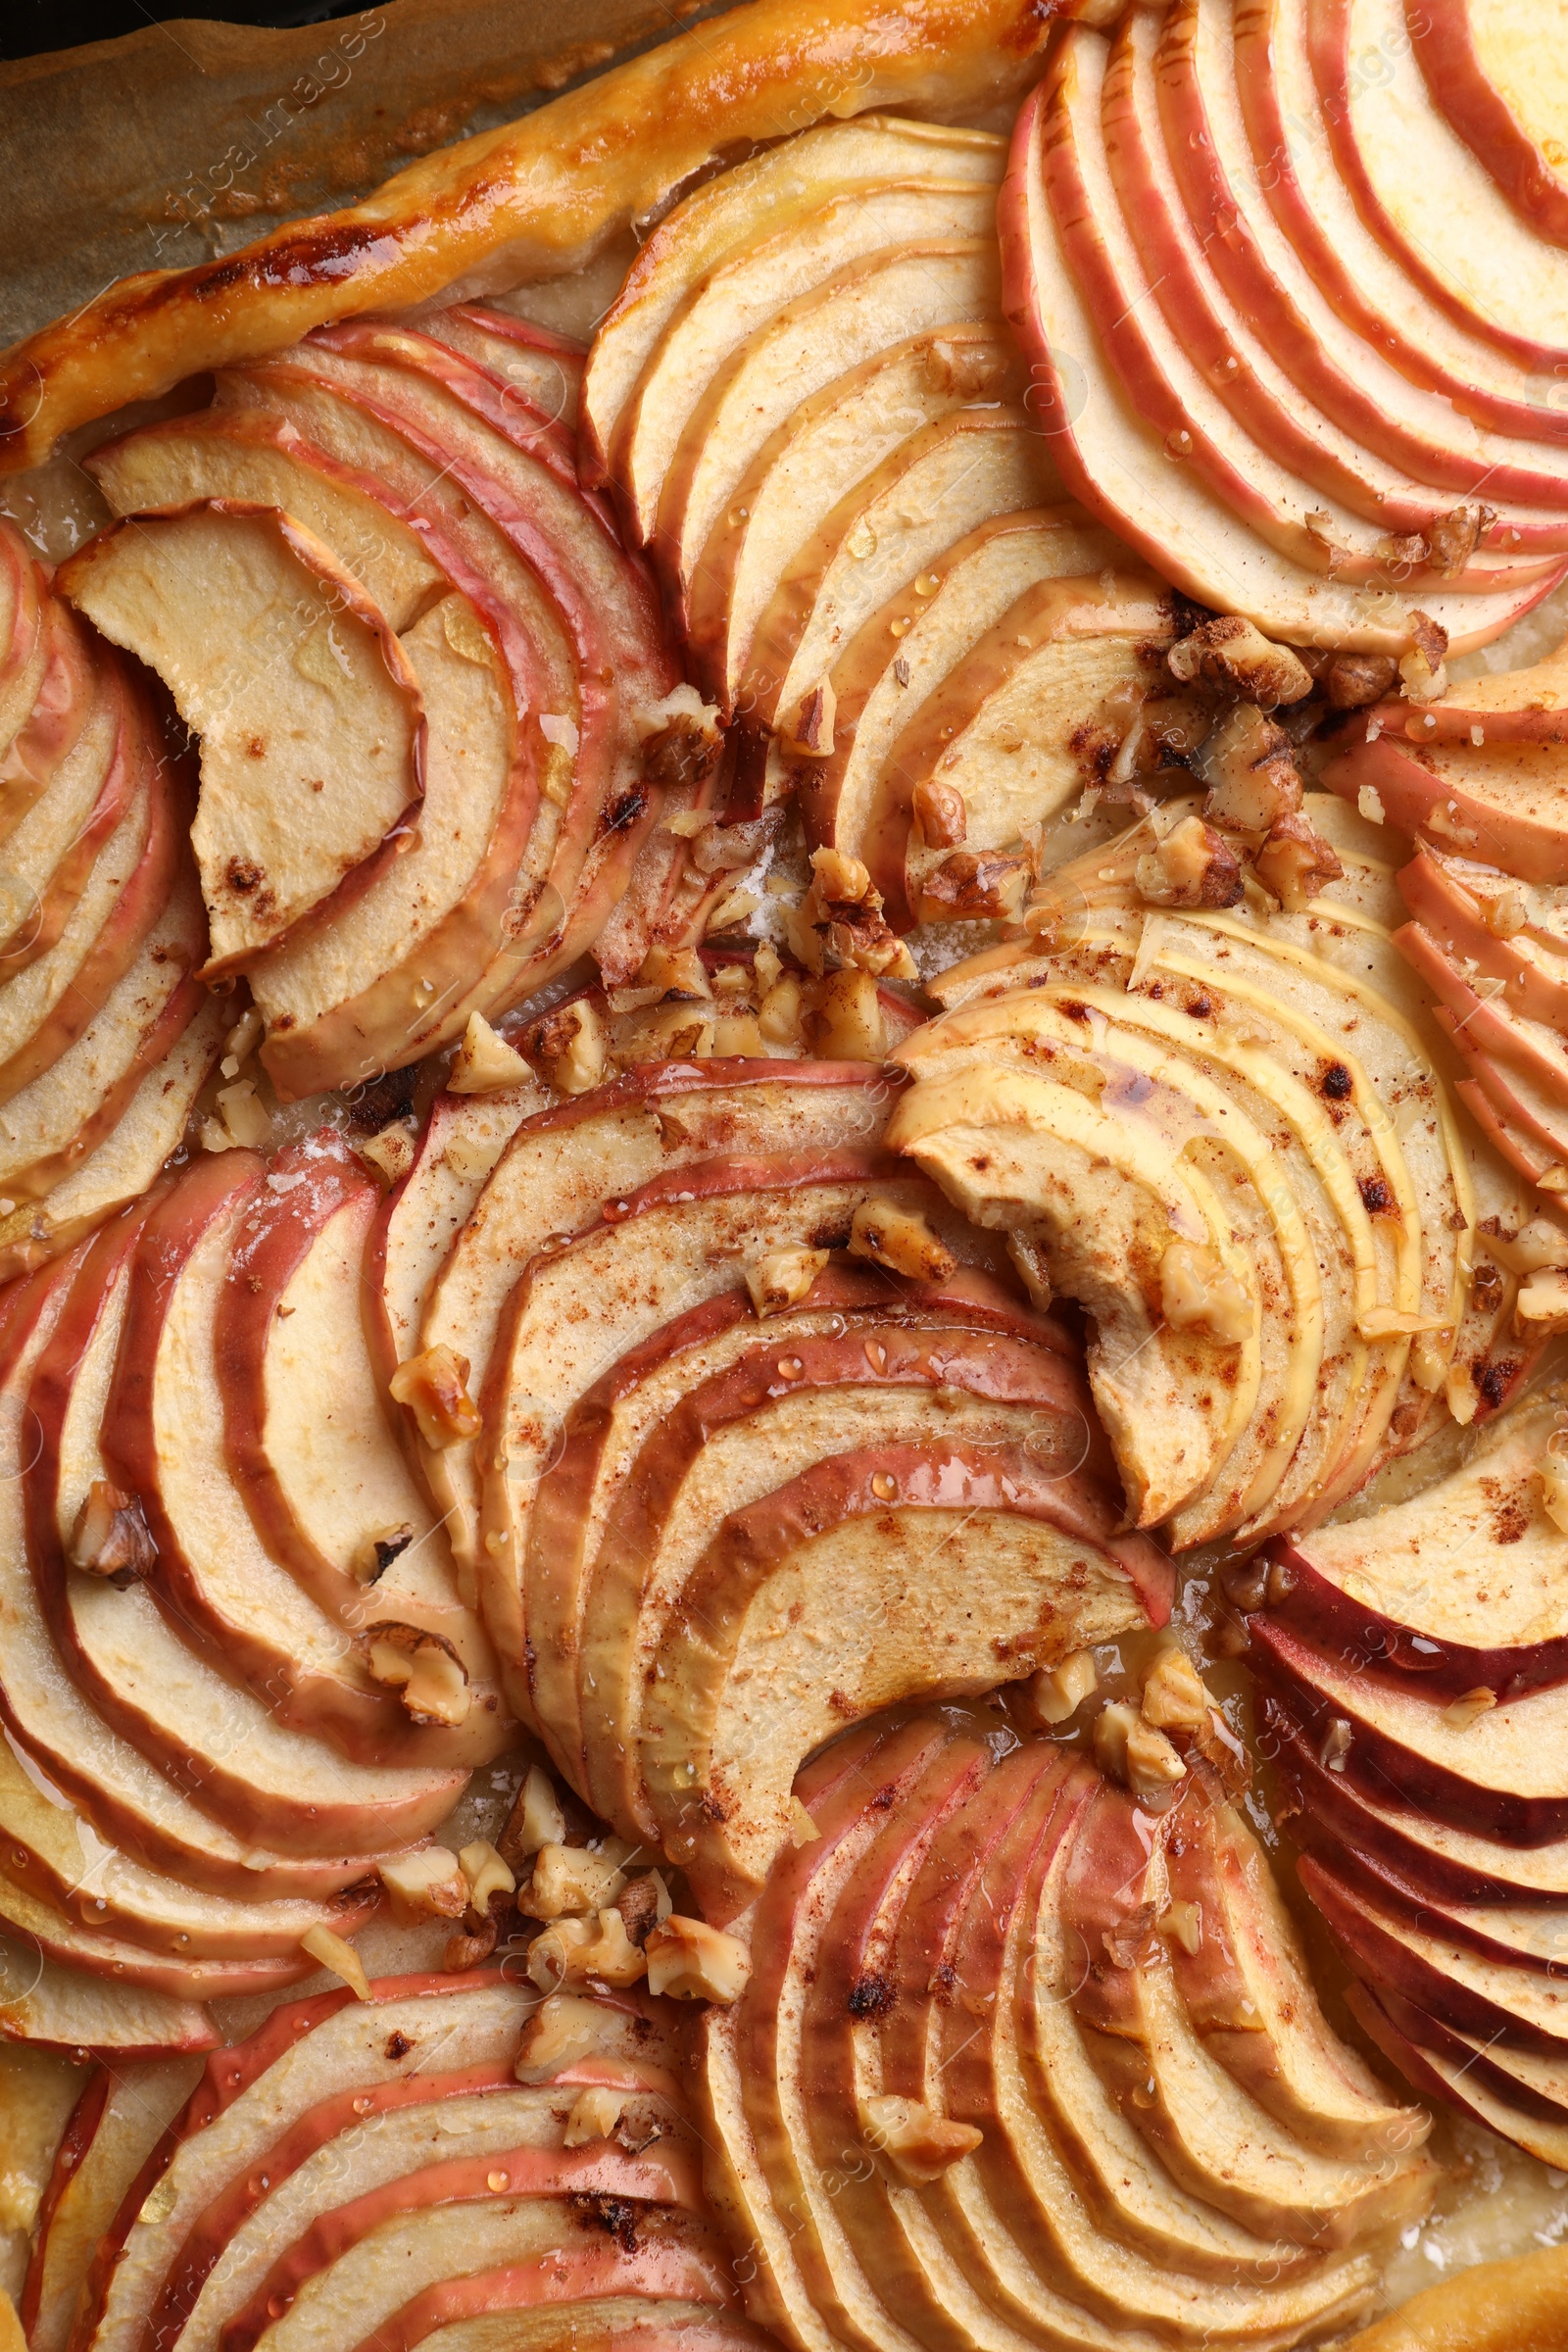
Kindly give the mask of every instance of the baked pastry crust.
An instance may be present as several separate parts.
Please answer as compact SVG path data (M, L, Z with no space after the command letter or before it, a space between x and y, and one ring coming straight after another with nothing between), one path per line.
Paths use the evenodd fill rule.
M619 67L522 119L441 151L399 172L361 204L287 225L240 252L184 270L142 272L118 282L74 317L42 329L0 362L0 473L21 470L43 462L61 436L134 400L156 397L189 374L242 363L288 345L322 323L365 313L406 310L445 292L455 300L582 269L614 234L658 212L672 191L720 158L835 117L885 109L960 118L1019 95L1060 16L1112 14L1101 0L1080 11L1038 0L760 0Z

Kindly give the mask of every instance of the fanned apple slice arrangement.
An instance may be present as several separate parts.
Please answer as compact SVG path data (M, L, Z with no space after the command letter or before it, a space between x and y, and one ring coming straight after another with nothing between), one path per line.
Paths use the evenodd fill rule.
M416 1842L448 1815L471 1769L509 1740L488 1644L457 1595L442 1539L405 1467L359 1320L364 1255L381 1195L364 1168L329 1135L263 1160L239 1151L203 1157L96 1236L6 1292L0 1340L5 1505L3 1621L0 1911L8 1936L6 2030L69 2049L204 2048L217 2037L205 1999L295 1983L376 1906L376 1863Z
M190 814L187 781L170 758L143 682L47 588L24 542L8 525L0 526L0 1278L59 1251L146 1189L182 1137L188 1112L228 1027L196 977L206 950L201 904L186 843Z
M172 2073L139 2116L122 2117L104 2077L88 2082L33 2262L28 2295L41 2307L51 2273L91 2231L98 2242L70 2341L94 2352L222 2344L227 2352L388 2352L463 2344L608 2342L627 2351L676 2340L698 2352L761 2352L767 2340L743 2318L726 2249L704 2200L700 2144L686 2105L684 2033L677 2003L640 1993L547 1998L490 1969L464 1977L407 1976L278 2007L252 2035L210 2059L171 2117Z
M418 1058L538 987L593 944L622 979L640 964L660 904L628 889L666 774L689 803L713 765L695 697L667 702L676 681L648 583L577 478L572 438L559 420L581 367L567 347L483 311L431 317L418 331L348 324L220 382L213 408L135 432L93 455L93 474L123 523L93 540L62 570L61 586L106 634L160 671L202 748L194 840L213 938L209 975L244 972L265 1025L263 1063L283 1100L359 1083Z
M975 1221L1004 1233L1038 1283L1079 1300L1093 1320L1089 1374L1137 1525L1163 1527L1176 1546L1314 1525L1423 1434L1438 1408L1465 1424L1502 1405L1540 1348L1540 1330L1514 1333L1515 1262L1534 1231L1526 1187L1454 1109L1441 1037L1394 944L1399 908L1391 869L1363 845L1378 835L1316 795L1307 803L1317 887L1293 912L1256 893L1250 904L1226 837L1179 800L1138 823L1111 850L1056 869L1027 916L1034 935L949 969L931 984L949 1010L897 1051L917 1084L897 1105L888 1140L914 1158ZM1229 822L1223 780L1203 806Z
M1046 444L1019 401L1025 384L1002 310L994 214L1004 150L996 138L872 118L814 130L723 175L682 202L649 240L596 339L583 385L583 416L589 466L614 488L630 530L651 552L704 685L743 733L742 769L754 794L795 789L809 840L863 862L895 927L1014 909L1028 875L1020 840L1093 781L1146 697L1152 742L1173 617L1168 588L1079 509L1065 503Z
M941 1717L918 1717L858 1732L810 1764L796 1787L811 1834L776 1863L748 1922L756 1967L739 2003L706 2016L701 2076L716 2197L759 2271L753 2306L796 2345L1030 2342L1093 2352L1125 2345L1290 2344L1348 2326L1367 2305L1377 2269L1356 2242L1424 2208L1433 2169L1419 2150L1428 2119L1396 2105L1324 2021L1259 1847L1200 1760L1157 1820L1080 1753L1038 1737L1002 1742ZM1159 1719L1190 1743L1208 1720L1203 1687L1180 1653L1165 1653L1123 1717Z
M1568 348L1568 270L1548 228L1512 209L1483 139L1473 154L1440 113L1443 68L1429 92L1397 0L1274 0L1238 14L1218 0L1179 0L1163 11L1129 9L1109 35L1079 24L1064 32L1018 121L999 216L1008 310L1032 368L1031 402L1072 493L1186 592L1289 639L1426 661L1489 642L1561 578L1568 506L1568 425L1552 376Z
M1275 1547L1276 1566L1243 1594L1252 1661L1268 1694L1266 1740L1300 1811L1301 1878L1361 1984L1351 2000L1366 2030L1421 2090L1455 2105L1555 2167L1568 2149L1568 2032L1559 1985L1568 1884L1568 1786L1562 1767L1568 1699L1568 1538L1558 1459L1561 1401L1546 1396L1506 1414L1459 1469L1410 1500Z
M417 1415L426 1475L505 1662L509 1697L577 1791L632 1842L657 1845L683 1867L710 1917L725 1918L748 1899L790 1832L790 1785L805 1754L846 1724L937 1687L974 1690L1026 1675L1087 1645L1164 1619L1169 1566L1144 1539L1119 1534L1120 1505L1066 1337L995 1279L999 1250L882 1147L891 1088L876 1065L742 1062L664 1066L525 1119L511 1137L430 1286L415 1347L393 1381ZM449 1391L459 1362L472 1392ZM987 1610L970 1605L983 1574Z

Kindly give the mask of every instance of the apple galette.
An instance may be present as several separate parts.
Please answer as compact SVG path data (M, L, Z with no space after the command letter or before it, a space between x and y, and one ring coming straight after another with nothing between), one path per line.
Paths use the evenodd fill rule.
M1568 2326L1568 137L1553 32L1494 0L1090 1L755 0L324 218L195 270L126 279L0 365L0 2352L1189 2352L1324 2344L1547 2352Z

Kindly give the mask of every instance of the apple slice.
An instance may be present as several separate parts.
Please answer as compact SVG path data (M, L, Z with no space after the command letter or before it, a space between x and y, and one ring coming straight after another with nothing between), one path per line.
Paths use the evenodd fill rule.
M1328 1837L1370 1868L1387 1873L1407 1886L1429 1888L1437 1897L1462 1903L1526 1902L1561 1903L1568 1898L1568 1838L1529 1848L1505 1844L1400 1806L1382 1788L1365 1789L1320 1761L1320 1749L1273 1698L1265 1700L1267 1735L1277 1748L1281 1774L1299 1797L1312 1836Z
M1568 1835L1568 1798L1557 1742L1568 1712L1568 1688L1556 1686L1503 1700L1478 1716L1424 1693L1415 1678L1366 1670L1356 1653L1344 1656L1266 1617L1250 1621L1255 1670L1288 1697L1294 1714L1304 1718L1310 1733L1326 1740L1337 1723L1348 1729L1334 1735L1340 1768L1359 1791L1424 1808L1467 1832L1517 1845L1544 1843Z
M1438 2023L1385 1984L1375 1993L1357 1983L1347 1991L1348 2005L1376 2047L1426 2095L1449 2104L1554 2169L1568 2157L1568 2118L1511 2074L1527 2078L1537 2071L1529 2053L1504 2053L1500 2063L1491 2057L1492 2046ZM1552 2068L1551 2079L1560 2081L1560 2070Z
M273 1956L233 1955L206 1958L129 1942L97 1928L81 1929L50 1905L0 1875L0 1922L10 1936L66 1969L139 1986L177 2001L201 2003L210 1999L273 1993L311 1973L312 1963L296 1946Z
M1473 0L1436 22L1421 16L1409 31L1430 98L1459 138L1488 170L1509 201L1537 235L1558 246L1568 245L1568 188L1555 156L1561 90L1553 56L1532 41L1530 16L1506 6L1476 6Z
M1568 798L1557 781L1551 753L1531 741L1413 744L1383 734L1373 736L1369 727L1368 738L1328 761L1322 781L1352 804L1369 788L1375 793L1388 822L1410 834L1424 828L1460 854L1548 885L1568 881Z
M1397 877L1404 902L1419 927L1447 963L1504 991L1509 1005L1529 1020L1559 1028L1568 1026L1568 943L1544 937L1532 925L1501 937L1491 928L1487 915L1508 892L1508 878L1495 869L1448 859L1426 844Z
M1568 1942L1560 1909L1530 1900L1522 1902L1489 1901L1474 1905L1435 1896L1429 1888L1412 1886L1396 1871L1342 1847L1312 1822L1303 1830L1303 1843L1327 1869L1346 1881L1370 1903L1487 1961L1551 1978L1559 1973Z
M59 1965L29 1940L0 1936L0 2038L23 2041L79 2063L84 2055L122 2061L162 2058L172 2052L209 2050L219 2045L219 2031L205 2006L143 1985L119 1982Z
M1497 1422L1462 1465L1410 1498L1349 1523L1283 1544L1277 1553L1291 1579L1280 1618L1312 1636L1352 1643L1450 1698L1481 1688L1509 1695L1568 1677L1568 1540L1544 1513L1539 1478L1559 1411L1548 1399L1521 1405ZM1506 1578L1498 1591L1496 1546L1507 1545Z
M150 1070L159 1063L195 1017L206 999L192 971L201 958L205 932L200 897L192 877L178 876L158 919L146 932L138 953L76 1040L44 1071L0 1107L0 1185L13 1200L38 1199L71 1174L113 1131Z
M1486 1090L1491 1093L1494 1058L1514 1068L1559 1112L1568 1109L1568 1049L1556 1028L1515 1009L1505 998L1506 982L1476 975L1478 986L1461 976L1458 966L1421 923L1409 923L1396 936L1402 955L1439 999L1438 1017Z
M1301 1885L1320 1911L1354 1970L1378 1991L1385 1984L1444 2024L1485 2041L1499 2040L1538 2052L1562 2068L1568 2011L1558 1981L1547 1974L1486 1958L1375 1901L1370 1894L1313 1857L1305 1855L1298 1866Z
M855 1138L874 1142L885 1117L876 1073L867 1064L712 1061L655 1065L524 1121L499 1159L430 1291L420 1333L420 1350L444 1345L467 1361L470 1396L482 1392L508 1296L529 1260L555 1237L575 1233L660 1171L738 1149L806 1149ZM425 1451L426 1472L460 1566L471 1575L477 1563L481 1464L470 1441Z
M25 724L43 687L50 660L50 634L45 623L46 601L32 551L8 519L0 552L0 759L9 753Z
M638 1781L638 1744L650 1718L646 1692L715 1525L737 1509L760 1503L854 1437L859 1446L917 1445L930 1428L928 1387L938 1360L951 1406L945 1434L975 1444L1022 1443L1081 1469L1090 1426L1086 1397L1049 1339L1006 1311L1005 1296L969 1274L945 1298L942 1288L880 1299L831 1277L818 1280L809 1314L771 1317L760 1334L729 1299L667 1325L575 1406L559 1465L547 1477L530 1522L527 1595L537 1711L591 1800L634 1837L656 1837L659 1823ZM592 1504L599 1540L584 1556L581 1594L557 1597L572 1551L558 1551L552 1537L583 1473L585 1445L612 1395L620 1406L612 1423L615 1487ZM648 1374L627 1404L638 1358ZM1102 1478L1109 1465L1097 1447L1094 1473ZM798 1375L779 1375L780 1359L801 1365ZM673 1378L661 1378L655 1365L666 1355ZM574 1668L575 1690L555 1696Z
M230 1023L225 1006L217 1001L206 1003L143 1080L104 1141L43 1199L0 1216L0 1283L34 1268L70 1248L120 1207L140 1197L180 1143L194 1099L218 1057Z
M1403 736L1412 743L1467 743L1479 749L1485 743L1522 742L1557 745L1568 741L1568 647L1562 647L1543 661L1524 668L1493 672L1449 686L1446 693L1430 702L1381 705L1367 715L1368 740L1382 734Z
M266 1658L284 1621L295 1655L316 1609L326 1626L355 1630L384 1619L423 1627L453 1643L469 1677L469 1709L459 1740L420 1738L419 1753L493 1753L511 1734L496 1697L494 1662L479 1627L456 1596L450 1552L405 1462L370 1349L362 1337L367 1249L380 1207L375 1186L330 1131L280 1152L241 1213L212 1305L212 1356L221 1403L221 1463L206 1463L207 1475L230 1481L266 1552L303 1589L291 1611L286 1584L275 1575L248 1576L244 1598L252 1634L261 1638L256 1670L275 1694L288 1684L286 1657ZM243 1624L216 1592L225 1655L245 1654ZM277 1616L270 1629L255 1603L265 1592ZM231 1547L236 1564L251 1553L242 1536Z
M0 1746L0 1832L7 1841L4 1901L12 1890L61 1916L74 1929L183 1962L291 1961L298 1976L307 1972L297 1958L301 1937L319 1924L352 1935L374 1910L378 1896L372 1882L324 1904L299 1899L269 1900L259 1886L250 1901L228 1900L155 1873L106 1843L20 1747Z
M922 844L913 813L920 788L938 783L958 794L964 806L964 844L971 850L1005 849L1062 812L1069 799L1099 775L1092 749L1109 736L1106 719L1118 699L1146 689L1152 653L1170 638L1173 624L1168 594L1154 575L1105 569L1089 578L1050 579L1025 590L926 695L886 751L855 851L869 866L895 928L911 926L934 853Z
M76 1687L105 1722L240 1837L297 1847L303 1857L382 1851L413 1842L445 1814L463 1785L462 1770L352 1763L280 1720L272 1705L238 1685L187 1643L174 1579L182 1568L158 1494L129 1482L164 1556L155 1579L122 1589L70 1567L66 1551L79 1509L96 1478L126 1486L123 1464L109 1467L99 1449L100 1416L112 1393L116 1352L144 1316L158 1339L159 1305L131 1282L132 1250L157 1240L133 1227L105 1236L98 1265L83 1270L28 1397L39 1443L27 1483L28 1552L40 1609ZM229 1153L196 1171L219 1200L185 1207L195 1241L206 1246L234 1210L210 1171L236 1157ZM256 1171L241 1164L221 1171L229 1193L256 1180ZM189 1246L175 1224L172 1272L177 1274ZM153 1207L154 1217L184 1190L178 1186ZM45 1755L45 1770L58 1781L59 1762ZM133 1358L126 1354L125 1386L134 1383Z
M1409 604L1389 588L1341 588L1329 573L1327 554L1311 569L1258 538L1180 460L1169 457L1162 433L1132 411L1116 385L1063 242L1059 219L1078 218L1070 155L1055 134L1072 85L1089 52L1069 42L1020 116L999 211L1007 308L1037 377L1036 410L1069 488L1184 592L1250 618L1269 635L1347 649L1403 654L1412 642ZM1446 632L1455 651L1490 642L1548 591L1549 577L1508 592L1424 595L1421 609ZM1062 352L1075 354L1072 381L1063 372Z
M519 412L519 421L559 427L564 437L574 435L587 349L525 318L479 302L443 308L421 318L420 329L478 363L505 383Z
M380 2320L373 2333L360 2341L357 2352L407 2352L476 2316L557 2305L567 2313L577 2304L602 2298L632 2296L722 2306L733 2294L726 2258L715 2241L694 2229L654 2215L643 2225L631 2250L560 2244L531 2261L508 2259L494 2269L464 2273L458 2268L463 2256L453 2257L455 2271ZM335 2300L322 2314L321 2333L278 2329L278 2352L325 2352L326 2346L349 2340L337 2330L347 2314ZM569 2213L559 2233L583 2224ZM421 2234L432 2241L432 2258L440 2237L433 2228ZM568 2322L561 2333L573 2340Z
M1568 349L1568 257L1516 212L1483 162L1474 155L1434 103L1396 0L1338 0L1308 20L1309 52L1336 166L1369 228L1418 287L1464 330L1492 342L1524 367L1549 371ZM1350 63L1370 48L1388 59L1388 71L1374 94Z
M1246 135L1235 94L1230 24L1199 0L1187 0L1161 20L1138 20L1118 35L1105 83L1103 127L1107 161L1125 222L1169 327L1240 425L1307 481L1389 533L1418 533L1476 492L1488 452L1497 468L1486 481L1489 496L1529 501L1539 479L1514 487L1527 453L1419 392L1327 308L1293 255L1247 216L1262 206L1246 166ZM1561 522L1528 504L1509 503L1479 541L1494 553L1562 546ZM1221 214L1237 217L1230 250L1215 252L1214 223ZM1550 473L1561 462L1544 445L1533 453ZM1240 204L1231 191L1238 174L1244 183ZM1191 149L1196 128L1204 152Z
M741 1260L795 1247L836 1247L847 1242L854 1210L891 1171L876 1152L839 1147L766 1151L764 1122L771 1111L785 1130L809 1102L782 1093L756 1096L753 1151L668 1165L645 1184L604 1203L604 1213L571 1241L526 1264L499 1318L478 1399L483 1418L481 1592L486 1620L504 1663L514 1671L526 1654L521 1579L531 1499L564 1414L601 1364L715 1294L736 1288ZM952 1217L943 1219L943 1240L971 1263L982 1251ZM933 1198L926 1187L905 1176L895 1196L926 1210ZM831 1106L846 1123L866 1105L841 1094Z
M367 1244L367 1333L379 1379L385 1384L400 1363L417 1351L419 1330L431 1289L446 1257L510 1139L524 1119L549 1106L550 1093L530 1076L512 1087L477 1096L438 1095L417 1144L413 1164L385 1200Z
M177 2123L155 2149L120 2208L90 2280L81 2337L99 2352L132 2352L155 2311L172 2265L207 2208L232 2183L242 2183L296 2122L329 2094L358 2090L371 2115L380 2086L415 2080L435 2066L444 2079L465 2068L498 2070L513 2063L522 2023L536 1997L505 1983L496 1971L474 1971L464 1977L416 1976L375 1981L369 2002L360 2002L345 1988L277 2005L260 2028L210 2065Z
M1084 1971L1071 2004L1101 2076L1181 2181L1249 2227L1299 2243L1342 2248L1366 2231L1424 2211L1432 2193L1435 2168L1416 2155L1395 2164L1386 2133L1369 2132L1353 2160L1315 2154L1245 2096L1188 2022L1167 1958L1161 1949L1143 1966L1095 1968L1090 1957L1128 1935L1138 1938L1138 1902L1158 1896L1156 1867L1134 1832L1132 1801L1120 1790L1104 1789L1078 1828L1062 1897L1069 1965ZM1151 2080L1155 2087L1146 2106L1131 2101L1131 2091Z
M80 2289L99 2239L110 2227L122 2196L166 2128L182 2107L202 2070L198 2057L158 2059L129 2069L102 2063L91 2072L62 2137L38 2216L36 2240L18 2313L36 2352L66 2352Z
M850 191L865 191L892 183L947 182L994 188L1001 172L1002 148L995 136L873 115L853 122L821 123L788 142L788 150L755 156L688 196L644 243L619 294L598 328L583 379L581 428L588 479L604 481L666 329L683 314L692 292L730 258L743 254L771 230L788 229L818 206Z
M76 1691L41 1612L27 1562L23 1477L35 1463L38 1430L26 1402L37 1365L55 1340L86 1250L0 1293L0 1456L9 1468L1 1487L7 1539L0 1554L0 1619L6 1634L0 1698L6 1729L97 1835L144 1865L189 1886L242 1900L327 1897L363 1876L365 1862L273 1852L233 1835L108 1727ZM115 1234L102 1245L121 1256L135 1235ZM64 1346L79 1355L84 1335L68 1327ZM94 1265L95 1299L103 1290Z
M1200 1823L1165 1844L1171 1900L1192 1904L1200 1926L1196 1939L1173 1934L1165 1941L1177 1992L1203 2045L1257 2103L1314 2152L1332 2157L1364 2159L1380 2149L1396 2157L1409 2154L1427 2138L1431 2124L1409 2108L1393 2106L1358 2057L1333 2034L1317 2002L1302 1951L1262 1852L1229 1807L1211 1802Z
M714 516L687 585L684 632L689 652L710 691L726 710L733 710L758 627L772 605L784 576L858 484L869 481L902 447L947 417L961 417L970 425L992 411L974 406L979 395L1004 402L1020 424L1015 403L1023 387L1018 357L1000 316L1000 287L973 322L891 343L796 403L751 458L735 484L727 510ZM1042 463L1038 479L1018 503L1033 504L1052 494L1049 470ZM996 279L995 250L986 242L968 268Z
M747 1293L727 1291L661 1329L611 1366L570 1407L557 1456L542 1478L529 1520L525 1580L538 1705L590 1803L607 1819L636 1823L641 1794L635 1764L635 1727L642 1711L638 1656L648 1663L656 1621L649 1544L628 1543L629 1526L641 1516L667 1535L671 1511L678 1508L687 1544L707 1538L702 1519L691 1517L686 1483L708 1432L723 1440L764 1402L778 1403L778 1355L803 1347L801 1382L818 1361L826 1378L878 1379L908 1354L895 1312L1008 1340L1059 1348L1061 1335L987 1278L965 1268L944 1285L910 1287L882 1271L830 1262L797 1309L769 1316L760 1333ZM720 1517L736 1500L720 1474L709 1508ZM843 1339L859 1349L858 1364L826 1343L847 1323ZM1077 1387L1061 1367L1062 1395L1072 1398ZM720 1456L706 1456L700 1486ZM654 1824L644 1819L635 1834L652 1835Z
M1063 263L1072 275L1125 407L1163 441L1168 461L1203 484L1242 526L1307 572L1323 571L1331 550L1333 577L1346 585L1418 594L1421 573L1390 557L1389 534L1436 521L1438 506L1407 479L1379 466L1286 389L1245 367L1204 298L1201 283L1175 283L1168 239L1148 251L1163 196L1131 100L1140 47L1146 64L1159 28L1151 23L1141 39L1124 28L1115 43L1082 25L1065 41L1049 109L1052 144L1044 175ZM1475 593L1505 591L1558 570L1549 557L1509 550L1505 534L1478 548L1452 575L1426 575L1441 587ZM1229 388L1246 377L1248 394ZM1120 175L1106 151L1114 144Z
M786 304L743 341L715 370L682 429L660 493L652 547L673 600L682 612L700 561L760 455L777 432L790 430L802 406L842 386L842 380L916 336L998 318L1000 290L994 240L986 236L897 244L858 256Z
M825 674L832 692L833 726L823 755L794 755L789 761L809 838L858 856L869 837L878 808L878 778L911 717L1022 598L1046 584L1112 565L1119 551L1076 507L996 514L949 546L930 567L866 618ZM787 731L798 715L781 702L776 716Z
M71 748L54 768L41 796L24 790L23 812L8 833L4 881L0 901L0 978L10 978L48 953L62 934L106 840L114 833L131 801L156 785L148 771L152 741L141 698L117 657L103 648L91 705Z
M68 604L52 595L43 606L39 623L46 659L35 701L0 757L0 839L6 839L51 784L76 743L101 695L100 652Z
M298 1517L321 1472L311 1453L331 1446L336 1433L318 1417L331 1408L283 1342L296 1392L288 1407L266 1408L272 1371L242 1310L239 1337L249 1363L245 1396L236 1396L234 1340L220 1324L220 1310L237 1290L286 1307L289 1288L274 1260L300 1223L328 1227L345 1200L358 1209L350 1257L349 1298L356 1303L364 1236L374 1198L368 1180L343 1153L307 1149L269 1174L250 1154L231 1152L199 1161L151 1210L132 1262L114 1376L101 1403L97 1442L110 1482L139 1498L159 1557L154 1592L175 1626L252 1691L277 1727L328 1740L359 1767L400 1766L384 1785L419 1810L421 1829L440 1817L415 1794L420 1772L451 1801L455 1769L494 1753L501 1730L493 1693L478 1688L463 1722L453 1727L420 1725L391 1693L372 1687L343 1627L366 1613L393 1614L355 1592L329 1612L264 1547L263 1533L298 1534ZM64 1540L91 1472L71 1463L57 1506ZM351 1490L335 1498L349 1527L397 1500ZM257 1480L257 1453L304 1456L297 1470ZM234 1443L256 1419L251 1383L261 1387L263 1430L252 1453ZM272 1203L304 1191L307 1216L278 1217ZM350 1561L333 1562L313 1545L318 1588L334 1564L347 1584ZM384 1440L387 1462L399 1464L389 1431Z
M62 568L60 588L113 640L161 674L186 723L202 738L201 788L192 835L212 930L209 976L243 969L331 898L341 882L410 821L422 791L423 720L417 681L390 625L327 547L297 521L273 509L209 500L182 513L126 519L99 535ZM246 648L243 665L235 675L235 640Z

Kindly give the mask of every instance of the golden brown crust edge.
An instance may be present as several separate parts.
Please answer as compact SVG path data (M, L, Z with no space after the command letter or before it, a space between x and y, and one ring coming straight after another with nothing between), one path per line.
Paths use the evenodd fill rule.
M1527 2257L1477 2266L1418 2295L1346 2343L1345 2352L1547 2352L1547 2347L1568 2342L1568 2248L1555 2247Z
M670 190L735 145L778 138L826 118L889 108L961 115L1019 94L1031 79L1054 24L1066 16L1115 14L1119 0L751 0L520 119L416 162L357 206L286 225L232 255L181 270L145 272L118 281L76 315L46 327L0 359L0 474L43 463L61 436L138 399L157 397L187 375L247 361L289 344L318 324L373 310L403 310L446 292L471 295L578 270L614 234L655 210Z

